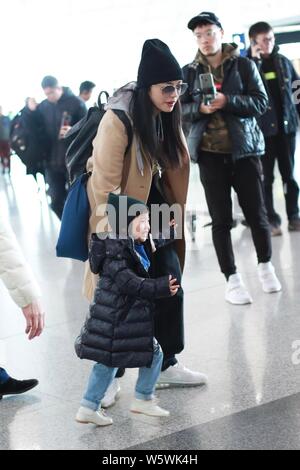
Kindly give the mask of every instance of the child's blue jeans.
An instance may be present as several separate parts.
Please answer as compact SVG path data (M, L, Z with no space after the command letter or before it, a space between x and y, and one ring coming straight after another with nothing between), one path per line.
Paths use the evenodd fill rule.
M115 377L118 368L110 368L97 362L93 368L89 378L87 389L80 405L89 408L95 411L97 411L107 390ZM163 354L158 342L154 339L154 352L152 364L150 368L145 367L139 368L139 376L136 384L135 395L136 398L144 400L150 400L154 397L155 386L160 375L163 358Z

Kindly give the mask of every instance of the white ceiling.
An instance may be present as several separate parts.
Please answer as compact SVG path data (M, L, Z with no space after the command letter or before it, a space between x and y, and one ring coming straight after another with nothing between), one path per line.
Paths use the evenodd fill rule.
M196 47L192 33L185 27L190 18L204 10L213 11L220 17L226 33L226 40L231 40L233 33L247 32L249 25L257 21L282 22L286 18L299 17L300 9L296 0L209 0L205 1L189 0L51 0L0 0L0 20L2 37L9 38L9 48L5 47L1 50L2 63L9 63L9 75L0 75L0 103L7 99L7 95L1 92L9 87L13 89L13 99L18 103L29 94L41 95L40 80L46 74L54 74L65 84L69 84L75 91L82 80L90 79L96 82L99 87L111 90L135 78L144 39L157 37L167 42L182 65L193 59Z

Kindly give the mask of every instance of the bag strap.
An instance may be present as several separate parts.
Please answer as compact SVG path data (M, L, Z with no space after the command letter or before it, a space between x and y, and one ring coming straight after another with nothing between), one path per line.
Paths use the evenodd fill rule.
M107 91L103 90L104 91L101 91L98 97L97 103L99 108L102 109L105 104L107 104L109 97L109 93ZM105 100L106 101L102 102L102 98L103 94L105 96Z
M121 120L125 127L127 132L128 140L128 144L126 148L125 154L127 153L132 143L133 139L133 130L132 125L129 118L125 112L125 111L120 110L116 109L112 109L112 110L118 117Z

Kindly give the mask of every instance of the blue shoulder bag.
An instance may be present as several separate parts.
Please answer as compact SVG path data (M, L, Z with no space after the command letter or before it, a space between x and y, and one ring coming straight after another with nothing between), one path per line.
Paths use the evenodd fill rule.
M85 173L76 179L70 188L65 204L63 212L60 231L56 249L57 258L58 257L70 258L86 262L88 258L88 233L90 212L90 208L86 188L87 181L90 176L90 173Z

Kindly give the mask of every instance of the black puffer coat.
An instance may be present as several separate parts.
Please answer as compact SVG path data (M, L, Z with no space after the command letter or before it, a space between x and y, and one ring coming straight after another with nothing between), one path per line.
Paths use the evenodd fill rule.
M227 103L222 112L230 135L235 160L251 156L260 156L264 154L265 148L264 138L256 120L267 110L268 98L261 77L254 63L248 59L234 55L224 63L224 79L221 92L227 96ZM199 147L204 133L212 116L200 112L201 97L192 93L200 88L199 74L208 73L207 69L204 65L193 62L183 68L184 80L190 86L182 98L183 118L190 127L188 138L188 144L192 161L197 162L199 157Z
M80 334L75 343L75 349L79 358L92 360L110 367L132 368L150 366L153 359L153 349L155 300L159 298L170 297L169 282L169 275L156 279L150 279L134 249L134 244L131 239L123 240L116 240L110 239L100 240L97 236L93 235L90 248L90 261L92 272L96 274L100 273L100 279L96 288L94 301L91 305L89 314Z

